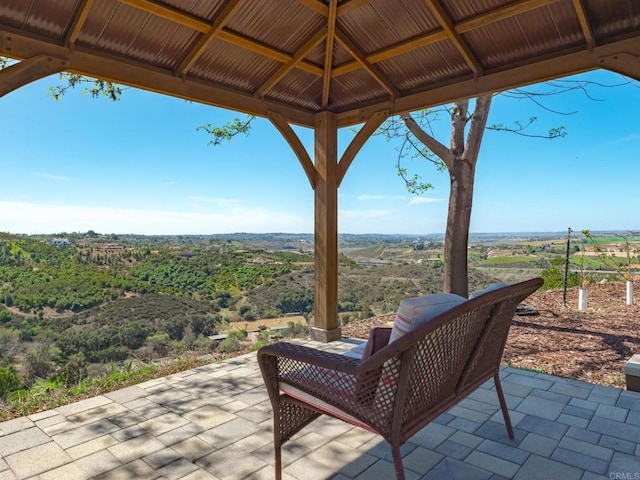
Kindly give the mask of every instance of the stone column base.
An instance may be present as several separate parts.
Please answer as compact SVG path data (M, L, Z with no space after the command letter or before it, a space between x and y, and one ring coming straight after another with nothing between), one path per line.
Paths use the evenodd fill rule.
M626 378L627 390L632 391L640 392L640 354L634 354L630 359L624 366L623 371Z
M329 330L322 329L314 327L311 327L310 330L311 339L317 341L325 343L333 342L334 341L338 341L342 339L341 328L337 328Z

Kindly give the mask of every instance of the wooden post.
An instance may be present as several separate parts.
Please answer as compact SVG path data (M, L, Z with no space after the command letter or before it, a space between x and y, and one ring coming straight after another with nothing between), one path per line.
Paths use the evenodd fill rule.
M337 211L338 189L337 134L336 115L327 111L316 114L315 133L315 166L317 173L315 193L315 301L314 326L311 330L312 339L324 342L341 340L341 331L339 327L337 314L338 306L338 243L337 239L338 225Z

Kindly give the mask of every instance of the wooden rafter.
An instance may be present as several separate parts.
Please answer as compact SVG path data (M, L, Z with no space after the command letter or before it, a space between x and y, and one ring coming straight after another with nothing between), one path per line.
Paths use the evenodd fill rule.
M256 92L256 96L261 97L277 83L282 78L300 62L314 47L326 37L327 33L327 27L323 27L315 34L295 53L290 61L284 65L264 83L260 87Z
M69 49L75 48L73 47L85 22L94 3L94 0L83 0L80 5L76 14L74 17L71 25L65 39L65 43Z
M424 0L428 7L434 15L449 39L452 42L476 77L482 73L482 68L480 63L468 45L455 30L453 23L451 19L438 0Z
M583 0L573 0L573 4L581 26L587 45L588 49L592 50L595 45L595 38L588 18Z
M350 11L358 8L366 4L371 2L371 0L346 0L342 2L338 9L338 16L344 15Z
M251 39L239 34L223 29L218 34L218 38L226 42L264 56L271 59L284 63L290 62L293 58L293 56ZM295 67L312 74L321 77L323 72L322 68L304 60L296 63Z
M333 63L333 55L336 32L337 6L337 0L330 0L329 6L329 10L327 18L327 33L325 45L325 53L323 79L322 96L321 104L323 108L327 106L329 100Z
M337 32L336 38L348 51L355 59L357 63L367 71L384 89L388 91L393 98L397 97L399 93L395 87L377 67L369 63L363 53L356 47L354 43L341 32Z
M221 12L216 17L214 22L211 27L200 39L184 59L177 70L177 75L184 76L188 70L192 67L195 62L204 52L210 43L215 39L222 28L237 9L242 4L243 0L228 0Z
M328 16L328 8L325 4L318 0L296 0L301 4L312 10L317 12L324 16Z
M153 0L118 0L119 2L154 15L179 24L192 29L205 33L210 30L211 25L203 20L194 16L187 14L182 11Z
M559 0L522 0L505 7L501 7L486 13L468 19L453 25L453 30L459 35L495 22L501 21L516 15L539 8L558 1ZM447 34L444 29L418 36L371 54L366 57L367 62L374 64L388 59L448 38ZM360 68L358 62L350 62L339 66L334 69L334 76L342 75Z
M201 19L185 13L179 10L151 0L117 0L122 3L181 25L205 34L211 30L211 24ZM222 28L217 32L216 37L224 41L283 63L287 63L293 59L291 55L257 41ZM302 61L295 64L297 68L320 77L323 69L309 62Z

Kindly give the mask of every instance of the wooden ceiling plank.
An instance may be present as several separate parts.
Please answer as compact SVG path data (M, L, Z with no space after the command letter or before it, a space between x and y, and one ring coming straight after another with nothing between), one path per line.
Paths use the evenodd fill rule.
M74 17L71 25L65 39L65 43L67 47L72 49L89 14L89 12L92 7L94 3L94 0L82 0L77 12Z
M272 88L281 79L290 71L320 42L327 36L327 30L326 26L324 26L315 34L295 53L290 61L284 65L264 83L259 88L256 92L256 96L261 97Z
M473 72L476 77L482 73L482 66L469 46L455 30L455 28L451 19L438 0L425 0L425 2L436 18L438 22L443 28L449 39L462 56L469 67Z
M327 5L318 0L297 0L297 2L312 10L313 10L322 15L326 17L328 14L329 9Z
M390 80L375 66L370 64L366 59L362 52L360 52L353 42L340 32L337 32L336 37L355 59L384 89L388 91L392 98L395 98L399 96L399 92Z
M187 71L191 68L196 61L204 52L233 14L240 7L244 0L228 0L220 13L216 16L215 20L211 26L210 30L205 33L187 55L177 69L177 74L181 76L185 75Z
M204 33L208 32L211 28L211 24L201 19L183 12L177 9L153 0L118 0L119 2L133 7L146 12L195 30Z
M68 68L69 64L65 59L52 57L47 55L41 54L26 59L2 69L0 69L0 97L32 82L56 73L62 72Z
M327 33L325 45L325 52L323 78L321 104L324 109L328 105L330 93L333 63L333 55L336 32L337 6L337 0L330 0L329 5L329 10L327 18Z
M585 38L588 48L591 49L595 46L595 38L592 29L583 0L573 0L573 4Z
M287 63L291 61L293 57L291 55L246 37L223 28L217 35L218 38L226 42L253 52L279 62L283 63ZM309 62L301 61L296 64L296 68L306 71L320 77L323 75L323 69Z

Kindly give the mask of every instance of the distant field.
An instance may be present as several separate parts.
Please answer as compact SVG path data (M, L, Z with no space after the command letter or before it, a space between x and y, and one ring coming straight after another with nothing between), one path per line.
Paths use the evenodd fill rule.
M538 258L535 256L528 256L517 256L495 257L489 258L483 261L481 265L496 265L518 263L524 263L535 262Z
M261 325L270 328L281 326L287 326L291 322L298 324L299 323L303 324L307 322L303 316L290 316L286 317L283 317L271 319L262 319L254 321L239 321L231 323L231 330L236 330L257 331Z

